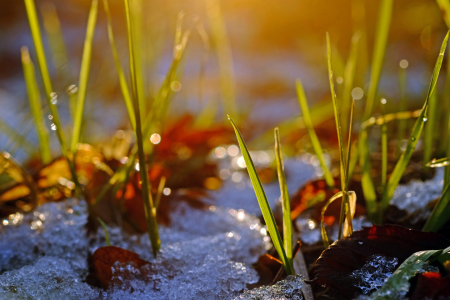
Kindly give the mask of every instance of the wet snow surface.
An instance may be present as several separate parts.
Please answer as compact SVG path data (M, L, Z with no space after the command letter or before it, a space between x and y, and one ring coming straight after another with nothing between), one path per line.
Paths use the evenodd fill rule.
M371 255L366 262L362 268L352 272L351 277L355 278L358 283L356 286L360 288L365 295L366 295L380 288L385 282L393 273L398 265L398 258L393 258L387 257L380 255Z
M17 213L2 221L0 228L0 299L233 299L245 292L247 283L257 283L258 275L251 265L270 247L266 230L252 213L259 213L259 207L253 191L247 183L248 177L243 173L241 180L245 187L238 189L230 176L223 189L213 194L215 204L205 211L196 210L182 203L173 211L172 228L160 227L162 247L156 259L152 256L148 235L128 235L118 228L109 228L111 244L137 253L151 264L138 268L132 265L116 265L114 270L128 273L131 280L124 281L120 276L114 278L112 287L105 291L84 283L88 272L88 257L99 247L105 246L104 231L99 228L97 232L88 234L86 228L88 208L84 202L73 199L58 203L48 203L41 206L32 213L25 215ZM283 291L289 296L284 299L299 299L297 294L302 282L299 277L294 277L274 287L255 290L256 295L267 295L263 299L279 299ZM314 166L296 159L288 168L289 182L293 191L314 175ZM273 207L280 195L278 183L267 184L267 195ZM245 294L242 299L261 299Z
M289 276L284 280L279 282L274 285L270 286L266 286L248 291L232 300L258 300L262 299L267 300L300 300L304 299L301 293L301 288L303 284L303 278L298 275L296 276Z

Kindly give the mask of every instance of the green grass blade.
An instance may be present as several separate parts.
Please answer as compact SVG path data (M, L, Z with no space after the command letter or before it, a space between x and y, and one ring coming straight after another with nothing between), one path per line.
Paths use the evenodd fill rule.
M423 231L431 231L435 232L441 228L450 218L450 184L447 184L442 195L429 218L423 228Z
M359 48L360 35L359 31L352 36L351 43L350 53L345 66L344 77L344 83L342 103L342 130L344 137L347 132L347 128L348 113L352 104L352 98L351 93L353 86L354 81Z
M109 233L108 229L106 225L100 217L97 217L97 219L101 225L105 233L105 241L107 246L111 246L110 240L109 237Z
M376 32L373 57L372 61L370 79L369 89L365 109L363 116L363 121L367 120L372 114L373 106L377 91L382 68L390 26L392 11L393 4L393 0L382 0L380 8L379 17Z
M406 70L408 66L408 62L406 60L402 60L399 65L400 65L399 72L399 82L400 98L399 111L402 112L407 110L407 75ZM406 134L406 120L400 120L399 122L397 134L397 139L396 158L400 154L403 140Z
M330 170L327 165L324 159L323 151L319 140L315 132L311 118L309 109L308 105L302 84L300 80L301 79L297 79L296 84L297 96L299 101L300 107L302 111L303 121L310 137L313 148L316 155L320 163L320 165L324 173L324 177L326 182L329 187L334 187L334 180Z
M118 74L119 78L119 82L121 90L125 103L127 109L131 124L133 129L135 129L135 124L136 122L134 113L134 109L130 93L125 75L122 67L120 61L114 37L112 25L112 19L111 14L109 8L108 0L103 0L104 5L104 9L107 17L107 22L108 34L109 40L113 54L116 70Z
M219 0L206 0L206 3L208 15L210 21L212 37L215 41L220 73L220 84L224 111L226 116L228 114L233 116L237 120L238 116L237 111L235 89L235 79L231 49L227 36L225 25L221 11Z
M79 80L78 92L78 96L75 113L73 130L72 134L71 149L72 154L76 152L76 148L81 137L81 131L86 95L88 81L91 61L93 40L94 36L98 12L98 0L92 0L92 2L88 19L88 23L86 33L82 58Z
M385 282L383 286L372 294L370 296L368 299L373 300L394 300L401 299L405 294L404 290L409 290L410 284L409 280L416 275L426 262L430 259L444 253L448 252L448 248L444 250L430 250L417 252L412 255L408 258L402 263L391 277Z
M450 159L449 157L445 157L445 158L438 159L434 159L430 162L425 165L428 167L433 167L431 168L441 167L445 167L450 165Z
M143 49L143 0L135 0L130 3L131 5L130 9L132 26L133 26L133 43L136 77L137 89L137 93L141 114L141 118L142 120L148 111L148 107L146 99L146 80L145 73L143 68L145 59L143 57L144 52Z
M330 86L332 102L333 102L335 118L338 140L340 156L341 189L346 191L346 160L344 154L344 148L341 129L341 125L338 106L334 86L334 82L331 59L331 52L330 39L328 33L326 35L327 47L327 51L328 73Z
M151 242L154 256L156 257L157 253L161 246L161 242L159 237L158 226L156 219L156 212L153 206L153 200L150 192L151 188L147 170L146 159L143 146L143 137L142 133L139 103L137 93L136 71L135 64L134 53L133 33L130 12L130 7L129 0L124 0L125 4L125 9L127 24L128 39L130 70L132 89L133 101L136 120L136 130L137 146L139 161L141 179L142 183L141 187L143 199L148 232Z
M427 117L427 122L424 129L424 146L423 163L424 165L431 160L433 153L433 146L436 129L438 108L438 100L437 89L435 89L431 95L429 100ZM449 112L444 112L447 114Z
M275 248L278 253L288 275L294 274L292 268L290 265L283 247L283 243L280 235L271 209L264 190L245 143L238 129L233 120L229 117L231 123L236 134L239 145L246 164L249 175L264 219Z
M157 193L155 199L155 210L159 210L158 209L162 196L165 186L166 181L166 177L163 176L160 181L158 187Z
M74 163L71 156L69 156L66 146L58 111L54 99L53 90L47 65L38 19L34 0L24 0L31 32L36 52L39 69L45 88L47 102L51 112L53 124L58 138L63 156L67 159L73 180L77 188L77 192L82 191L78 181Z
M346 162L347 160L346 171L347 176L346 181L346 185L347 187L351 178L350 167L352 160L351 161L352 143L353 124L354 114L354 108L355 100L353 99L351 104L350 111L349 129L348 134L347 154L347 157ZM353 173L353 168L352 171Z
M35 154L35 146L26 139L25 135L22 134L15 129L13 128L1 118L0 119L0 132L3 132L5 136L6 136L12 139L13 138L17 139L18 142L22 145L22 149L28 154L31 155Z
M292 225L289 194L285 176L281 147L278 128L275 128L274 132L275 138L275 150L277 169L279 183L280 187L281 195L282 208L283 220L283 241L284 249L289 265L293 265L293 258Z
M389 179L386 190L383 193L381 205L381 213L383 213L387 207L400 180L406 168L419 139L424 125L424 121L427 111L429 100L434 90L442 64L449 35L448 31L443 42L435 65L426 99L421 112L413 128L412 133L409 139L405 150L402 154L393 171Z
M328 71L330 87L334 108L336 127L337 131L339 148L340 156L340 169L341 189L344 193L343 194L343 200L341 203L341 210L339 222L339 227L338 238L341 238L342 231L342 227L345 217L345 206L348 201L348 196L346 192L348 191L347 184L348 180L347 173L347 164L346 159L344 153L344 148L342 136L340 116L334 87L334 83L332 67L331 58L331 51L329 34L327 32L326 36L327 46L327 51Z
M22 47L21 50L22 63L24 72L25 81L27 88L28 96L31 110L34 120L38 137L41 158L43 163L46 164L50 163L52 159L49 136L48 131L45 125L45 120L43 114L38 84L36 80L36 77L34 65L31 60L29 54L27 47Z
M441 10L442 11L444 20L448 28L450 29L450 2L447 0L436 0L437 3Z
M384 122L383 123L381 127L381 150L382 156L381 177L382 175L381 182L382 187L383 191L386 188L387 176L388 150L387 126L387 125L384 118L385 114L385 103L387 102L382 103L382 113ZM384 98L382 101L385 100Z
M370 156L370 151L368 143L367 133L367 129L362 129L359 136L358 145L358 150L359 160L362 171L361 183L366 204L366 209L370 220L374 222L377 220L378 207L377 204L377 196L374 183L372 177L371 171Z
M46 34L48 38L48 43L50 47L52 54L52 61L53 65L57 71L58 77L65 81L65 83L71 80L72 75L69 67L67 50L62 32L59 18L54 4L49 1L44 1L40 6L40 11L43 18L43 23Z

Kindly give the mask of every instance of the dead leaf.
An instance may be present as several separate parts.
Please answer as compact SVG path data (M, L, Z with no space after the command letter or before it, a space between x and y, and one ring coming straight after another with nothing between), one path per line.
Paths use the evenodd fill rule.
M111 285L111 281L113 277L113 268L115 268L116 263L127 264L133 264L135 268L139 268L150 263L146 261L141 259L138 254L115 246L108 246L99 248L94 252L92 260L94 266L95 272L103 288L107 288ZM126 273L117 275L117 269L115 269L114 276L118 276L122 275L122 281L126 281L127 278L124 278Z

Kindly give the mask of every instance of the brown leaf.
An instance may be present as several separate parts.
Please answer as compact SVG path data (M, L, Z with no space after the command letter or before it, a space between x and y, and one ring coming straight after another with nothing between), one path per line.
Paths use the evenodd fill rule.
M92 258L95 272L103 288L107 288L110 286L113 276L112 268L116 268L115 269L114 277L121 276L123 281L127 281L126 273L117 275L118 268L115 267L116 263L127 264L134 264L135 267L139 268L150 263L141 259L138 254L118 247L112 246L105 246L97 249L94 253Z
M361 269L369 258L374 255L380 255L398 259L398 263L397 267L412 254L419 251L434 249L444 249L450 245L450 241L435 233L418 231L395 225L389 225L381 226L375 225L353 233L350 237L344 238L332 244L329 248L322 252L321 256L317 260L313 271L315 277L311 282L321 285L326 285L331 287L348 299L361 292L360 288L355 286L356 282L355 277L350 276L353 271Z

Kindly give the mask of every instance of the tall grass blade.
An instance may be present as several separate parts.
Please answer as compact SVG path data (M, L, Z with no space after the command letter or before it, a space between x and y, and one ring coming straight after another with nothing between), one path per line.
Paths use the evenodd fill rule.
M399 111L402 112L407 110L407 75L406 71L408 64L406 60L402 60L400 63L399 74L399 82L400 98ZM396 157L400 154L403 140L405 137L406 129L406 125L407 125L405 120L400 120L399 122L397 134L397 138Z
M443 42L435 65L426 99L421 112L413 128L412 133L408 141L405 151L403 152L392 173L387 184L387 187L383 193L380 212L381 214L385 211L402 176L414 151L420 137L424 125L424 121L427 111L430 98L434 90L442 64L449 35L448 31Z
M385 114L385 103L383 103L382 106L382 113L384 122L383 123L381 127L381 150L382 156L381 177L382 175L381 182L382 187L383 191L386 188L387 176L388 150L388 146L387 129L387 125L384 118Z
M137 90L137 94L140 108L141 112L141 119L143 119L146 115L148 111L148 107L146 99L146 80L145 73L143 69L145 60L143 56L144 56L145 52L143 50L144 39L143 36L143 0L132 0L130 3L131 20L133 28L133 44L135 63L136 76Z
M441 228L450 218L450 185L447 184L441 197L432 212L426 223L423 228L423 231L430 231L435 232Z
M158 226L156 219L156 212L153 206L153 200L150 191L151 191L150 182L148 176L146 161L143 145L143 137L142 133L139 103L137 93L136 72L134 54L133 33L131 20L129 0L124 0L127 25L128 40L130 71L132 87L132 95L136 120L136 128L137 148L139 160L140 174L142 183L141 187L143 199L148 232L151 242L154 256L156 257L157 253L160 248L161 242L159 237Z
M280 235L271 209L261 182L258 175L245 143L238 129L233 120L229 117L231 123L236 134L239 145L244 158L251 181L264 219L268 229L275 248L278 253L288 275L294 274L292 265L289 265L289 261L287 257L286 253L283 247L283 243Z
M425 165L428 167L436 168L439 167L445 167L450 165L450 159L449 157L445 157L445 158L438 159L434 159L430 162Z
M324 173L324 177L326 182L329 187L334 187L334 180L330 170L327 165L324 159L323 149L322 148L319 140L315 132L311 118L310 112L304 91L302 84L300 79L297 79L296 84L297 95L302 112L303 121L310 137L313 149L320 163L320 165Z
M348 131L347 123L348 117L348 113L352 104L352 98L351 93L353 86L359 49L360 34L361 33L357 32L352 36L351 43L350 53L345 66L344 77L344 83L342 103L342 131L344 136Z
M205 0L206 2L207 11L210 22L212 32L212 36L215 42L219 62L221 94L222 94L223 106L225 112L225 116L228 114L233 116L238 121L235 90L235 80L232 55L228 39L224 20L221 11L219 0Z
M350 109L350 113L349 128L348 133L347 154L347 159L346 172L347 176L346 181L346 186L348 186L351 176L350 170L352 161L351 150L352 152L352 137L353 129L354 111L355 101L353 98Z
M110 240L109 237L109 233L108 229L106 225L100 217L97 217L97 219L101 225L104 231L105 235L105 241L107 246L111 246Z
M44 1L40 6L40 10L43 18L43 23L46 34L48 38L48 42L52 53L52 62L58 73L58 77L67 81L71 80L72 75L69 71L68 62L68 56L66 47L61 29L60 21L54 4L48 1Z
M393 0L382 0L380 7L379 17L376 32L373 57L372 61L370 79L369 89L365 109L363 116L363 121L367 120L371 116L373 108L374 101L376 96L379 81L382 69L388 36L391 19L393 3Z
M441 10L442 11L444 20L448 28L450 29L450 2L447 0L436 0L437 3Z
M158 209L164 190L166 181L166 177L163 176L160 181L158 186L157 193L155 199L155 210L159 210Z
M36 52L40 73L43 81L46 94L45 96L51 112L53 124L58 138L63 156L67 159L73 180L75 182L78 192L82 191L78 181L74 163L72 157L68 155L68 152L65 144L65 140L55 100L56 95L54 95L47 64L38 19L34 0L24 0L31 32Z
M86 33L83 52L79 79L78 94L75 113L74 118L74 123L72 135L71 148L71 152L75 153L79 141L81 137L81 131L86 95L88 81L91 61L93 40L94 36L97 18L98 10L98 0L92 0L92 2L88 19L88 23Z
M347 175L347 164L346 159L344 153L344 148L342 136L341 125L338 106L334 87L334 83L332 67L331 60L331 51L329 34L327 32L326 36L327 46L327 51L328 71L330 87L334 108L336 127L337 131L339 148L340 156L340 169L341 189L344 193L343 194L343 200L341 203L341 210L339 223L339 227L338 238L341 239L342 230L342 226L344 221L345 215L345 207L348 202L347 185L348 180Z
M29 54L27 47L22 47L21 50L22 63L24 72L24 76L31 110L34 120L38 137L40 149L41 160L45 165L51 162L52 158L48 131L45 125L45 120L43 114L38 84L36 78L35 70L34 65L31 60Z
M32 155L35 154L35 146L26 139L25 135L22 134L15 129L13 128L0 117L0 132L3 132L5 136L17 139L20 144L22 145L22 149L28 154Z
M105 13L106 13L107 19L108 36L112 51L116 69L119 77L119 82L121 90L125 103L130 120L131 125L134 130L136 121L134 113L134 109L130 93L125 75L122 67L120 61L114 37L112 25L112 19L111 14L109 8L108 0L103 0Z
M433 146L435 134L437 128L435 128L437 123L438 111L438 94L436 88L432 93L429 100L426 126L424 126L424 146L423 163L424 165L431 160L433 153ZM445 113L448 114L448 112Z
M373 181L371 172L370 155L370 151L368 143L367 133L367 129L362 129L359 136L358 145L358 152L362 175L361 179L361 183L366 204L366 209L370 220L374 222L377 220L378 207L377 200L377 196L375 186Z
M285 176L281 147L278 128L275 128L274 132L275 138L275 150L277 169L279 183L280 187L281 195L282 208L283 220L283 241L284 249L289 265L293 265L293 258L292 225L289 194Z

